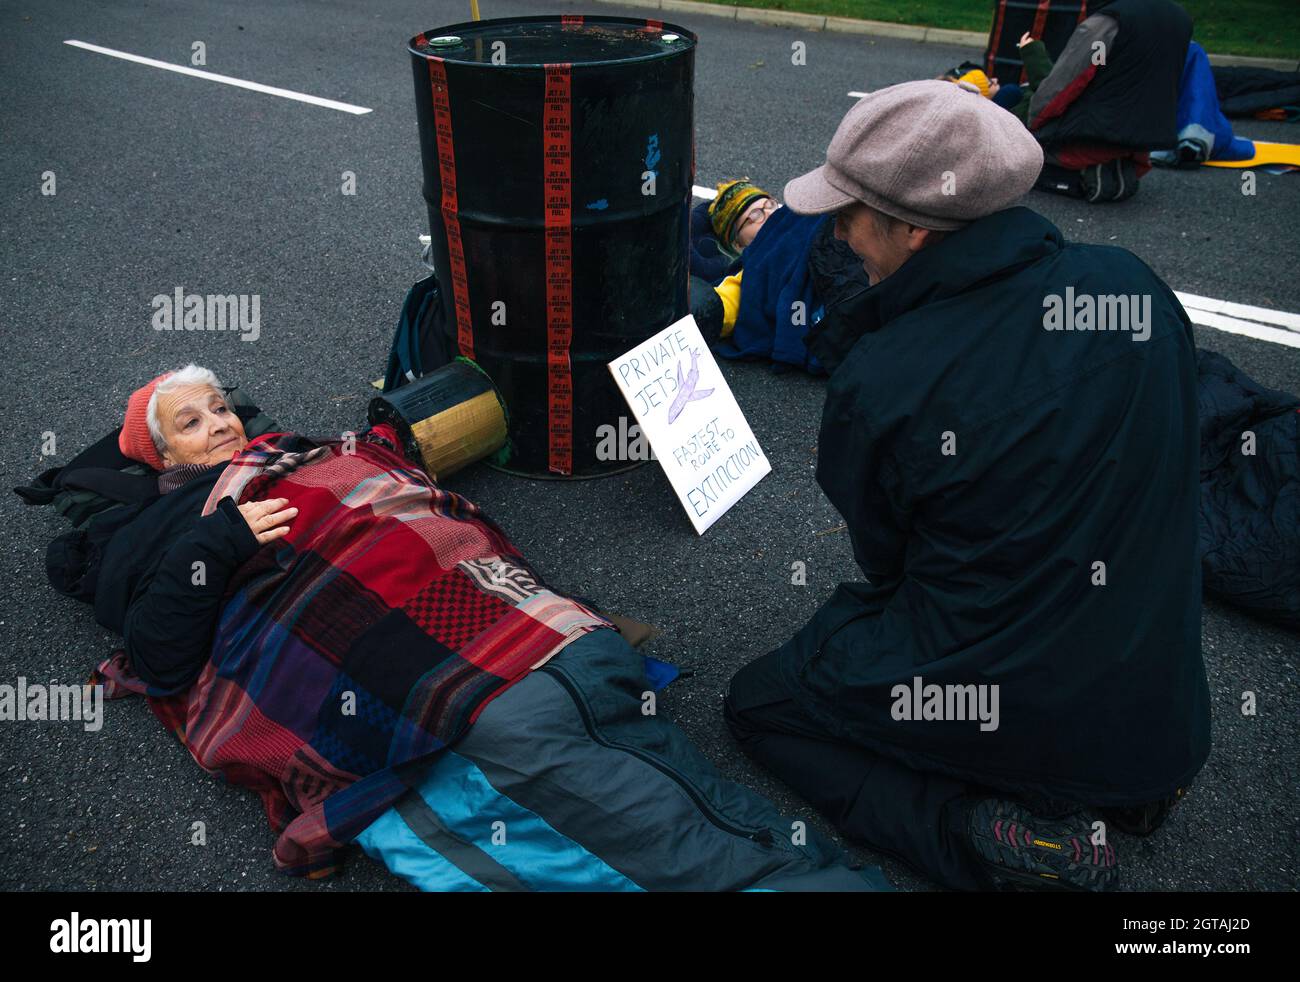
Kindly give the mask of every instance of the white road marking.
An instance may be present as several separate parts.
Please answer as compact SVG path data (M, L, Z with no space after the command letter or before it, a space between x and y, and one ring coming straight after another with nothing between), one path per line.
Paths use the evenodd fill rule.
M91 44L77 40L65 40L65 44L86 50L144 65L225 84L357 115L371 113L371 109L271 86L149 58Z
M851 91L847 93L848 97L856 98L859 99L869 94L870 93L864 92Z
M1258 324L1208 311L1185 307L1189 319L1195 324L1253 338L1296 348L1300 348L1300 332L1293 332L1285 329Z
M694 184L692 189L694 197L701 198L705 200L713 200L717 195L716 190Z
M1300 332L1300 314L1293 313L1237 303L1180 292L1175 293L1185 308L1210 313L1224 315L1229 318L1280 326L1292 331Z

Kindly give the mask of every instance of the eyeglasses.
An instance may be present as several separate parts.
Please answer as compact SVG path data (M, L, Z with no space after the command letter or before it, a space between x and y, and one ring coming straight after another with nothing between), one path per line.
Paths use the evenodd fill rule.
M743 219L738 228L744 228L752 224L760 223L776 209L776 202L770 198L765 198L758 203L757 207L752 209L748 215Z

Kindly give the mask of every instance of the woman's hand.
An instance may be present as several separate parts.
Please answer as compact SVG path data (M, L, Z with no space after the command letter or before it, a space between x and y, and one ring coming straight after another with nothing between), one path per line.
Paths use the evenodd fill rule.
M1017 48L1021 48L1035 40L1028 31L1022 34L1022 35L1017 44Z
M283 508L288 502L288 498L278 498L259 501L252 501L236 506L260 545L265 544L287 535L289 531L289 521L299 513L297 507Z

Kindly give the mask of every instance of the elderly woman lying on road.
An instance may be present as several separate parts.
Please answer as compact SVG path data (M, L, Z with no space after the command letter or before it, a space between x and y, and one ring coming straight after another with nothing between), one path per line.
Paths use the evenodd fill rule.
M211 371L191 365L152 381L131 395L119 442L123 454L159 470L158 493L112 535L99 557L94 602L98 621L125 637L125 647L99 669L111 692L142 691L203 767L259 792L276 835L275 863L290 874L322 875L335 869L339 847L356 840L397 873L429 889L867 889L887 886L877 870L851 871L836 848L781 817L766 799L720 777L673 724L655 714L642 658L594 611L545 587L501 530L468 501L438 486L406 456L393 428L383 424L352 438L317 442L292 432L268 432L250 441Z

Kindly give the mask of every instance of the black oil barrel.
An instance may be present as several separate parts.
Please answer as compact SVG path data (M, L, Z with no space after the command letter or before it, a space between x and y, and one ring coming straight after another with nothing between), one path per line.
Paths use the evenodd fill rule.
M441 283L449 350L478 363L499 387L509 409L510 441L505 470L534 476L591 477L627 468L627 459L598 460L602 429L631 414L608 373L607 362L688 313L689 217L694 177L693 118L694 34L657 20L572 15L497 19L460 23L425 32L410 41L433 264Z
M1043 41L1053 61L1057 60L1075 29L1088 15L1088 0L996 0L992 27L985 55L985 72L990 77L998 77L1003 84L1027 81L1027 75L1018 45L1019 38L1026 32Z

